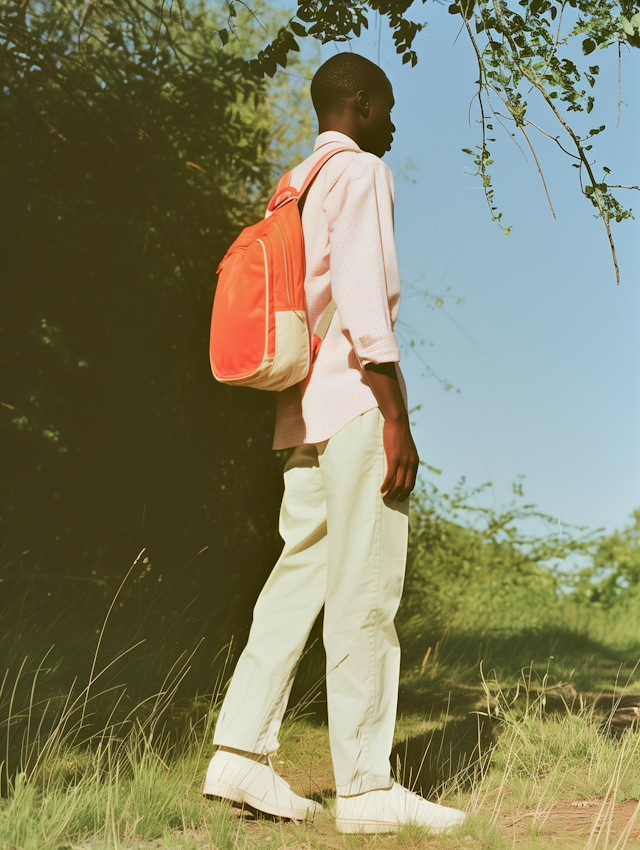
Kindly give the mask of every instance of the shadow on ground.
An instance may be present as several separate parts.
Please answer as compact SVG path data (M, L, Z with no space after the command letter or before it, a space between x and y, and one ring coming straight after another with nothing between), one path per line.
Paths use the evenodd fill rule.
M531 675L531 684L539 684L548 671L550 684L570 680L578 690L594 691L620 689L640 658L640 643L621 646L595 639L582 630L558 626L479 632L436 634L420 631L418 625L408 624L399 628L403 657L403 683L407 692L442 688L442 682L454 682L458 685L480 685L480 668L487 680L497 678L503 685L517 680L522 670Z
M548 630L527 629L520 632L488 635L476 634L421 635L420 640L409 630L401 634L402 668L399 697L399 713L433 716L441 711L460 716L482 708L487 703L481 673L489 681L497 679L505 690L512 689L524 673L532 693L539 690L547 673L546 688L571 682L570 688L591 694L620 691L634 669L640 655L640 645L620 648L595 640L573 629L556 627ZM322 616L314 626L294 684L290 705L299 706L312 723L327 723L324 671L325 658L322 642ZM564 710L565 688L557 695L558 710ZM554 694L549 694L548 706L550 711ZM304 708L308 700L313 704Z
M494 728L490 718L474 713L466 717L448 720L443 726L397 743L392 750L391 761L395 779L407 787L428 798L442 789L445 784L455 776L457 782L470 781L479 769L481 760L486 760L494 745Z

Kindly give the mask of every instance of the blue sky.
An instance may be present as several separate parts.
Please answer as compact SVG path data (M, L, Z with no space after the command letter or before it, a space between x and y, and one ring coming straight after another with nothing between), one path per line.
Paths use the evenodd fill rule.
M477 125L467 119L477 72L464 32L454 44L461 18L449 15L445 6L415 4L415 19L428 20L428 28L415 39L419 60L416 68L401 65L388 32L382 31L379 61L394 86L396 139L385 159L396 177L396 238L404 292L397 328L411 406L423 405L412 417L420 458L443 472L426 476L446 492L463 474L470 486L494 482L483 498L498 507L512 499L511 484L522 474L526 500L565 523L612 529L626 524L631 511L640 505L640 192L618 190L621 201L635 208L639 220L613 224L622 279L617 287L604 228L578 189L576 170L554 144L540 135L535 143L558 220L553 220L533 158L525 159L505 133L496 134L494 177L495 194L506 225L513 225L508 237L491 221L479 180L466 172L474 170L471 158L460 150L478 143ZM622 57L622 119L617 129L617 57L613 49L590 57L601 66L596 109L575 122L583 130L606 123L608 132L597 137L593 152L599 164L612 168L611 183L640 185L640 125L639 50ZM377 62L379 37L375 26L351 44L353 50ZM558 134L550 114L535 106L535 93L530 93L530 117L552 134ZM336 52L335 44L322 47L323 60ZM454 386L448 392L430 371ZM409 347L411 337L426 342Z

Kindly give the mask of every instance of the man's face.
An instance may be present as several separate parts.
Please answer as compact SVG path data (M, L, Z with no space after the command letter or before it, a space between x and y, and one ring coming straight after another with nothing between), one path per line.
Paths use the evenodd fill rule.
M395 127L391 120L391 111L395 103L391 84L389 83L375 94L369 97L369 106L368 115L362 126L362 138L365 144L360 146L364 149L380 157L391 148Z

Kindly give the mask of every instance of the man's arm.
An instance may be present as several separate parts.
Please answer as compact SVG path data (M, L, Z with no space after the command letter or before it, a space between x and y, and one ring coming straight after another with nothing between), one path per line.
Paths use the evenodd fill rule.
M394 361L380 364L370 363L366 364L365 369L369 384L381 410L384 420L383 442L387 463L387 473L380 491L388 501L402 501L408 498L415 485L419 462L417 450L410 431L409 417L401 394Z
M381 490L387 500L406 500L414 486L418 467L418 455L410 432L408 415L402 396L394 363L400 360L400 352L391 319L388 292L388 280L393 279L399 289L398 271L393 229L393 179L389 170L379 159L372 158L365 170L354 168L345 181L337 184L324 209L329 223L331 252L331 287L343 331L347 333L358 359L366 371L367 379L384 417L384 448L387 461L387 474Z

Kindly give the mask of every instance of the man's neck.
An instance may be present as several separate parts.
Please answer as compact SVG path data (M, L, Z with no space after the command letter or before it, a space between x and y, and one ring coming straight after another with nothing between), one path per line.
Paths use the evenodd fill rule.
M323 121L319 122L318 134L326 132L338 132L348 137L359 146L358 135L357 129L351 121L341 121L338 119L327 121Z

